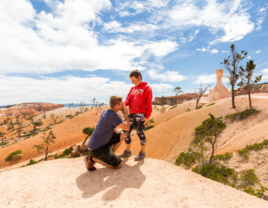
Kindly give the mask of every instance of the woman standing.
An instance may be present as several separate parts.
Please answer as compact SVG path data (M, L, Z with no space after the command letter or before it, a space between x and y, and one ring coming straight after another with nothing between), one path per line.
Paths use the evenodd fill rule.
M126 134L125 140L126 148L123 153L118 156L122 158L132 156L131 149L131 139L130 135L133 128L135 127L138 136L140 140L141 147L141 151L139 153L135 158L136 161L143 160L146 156L145 152L146 146L146 138L144 132L144 126L147 122L151 115L152 111L152 90L150 86L146 82L142 81L142 76L140 72L136 69L137 70L132 71L129 76L132 82L135 86L131 88L131 89L124 103L126 107L129 106L129 112L130 130Z

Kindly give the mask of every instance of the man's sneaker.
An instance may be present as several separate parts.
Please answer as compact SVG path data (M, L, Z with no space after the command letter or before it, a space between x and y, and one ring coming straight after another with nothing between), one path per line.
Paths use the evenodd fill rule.
M84 157L84 160L86 168L88 171L92 171L96 170L96 167L94 167L95 162L93 162L90 160L92 156L91 155L89 156Z
M123 153L118 155L118 157L123 158L127 157L131 157L132 155L131 151L124 150L124 152Z
M134 158L135 161L139 161L145 159L146 155L145 151L143 154L141 151L140 151L138 155Z

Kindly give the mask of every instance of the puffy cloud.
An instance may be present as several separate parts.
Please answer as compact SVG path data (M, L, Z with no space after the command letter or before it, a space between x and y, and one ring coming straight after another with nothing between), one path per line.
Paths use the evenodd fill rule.
M196 84L205 83L205 84L208 83L216 83L217 79L216 74L212 74L208 75L202 75L198 76L196 80L192 83ZM222 78L222 82L226 82L224 83L228 82L228 78L224 77Z
M57 78L46 77L44 76L36 78L23 77L19 76L14 76L0 75L1 82L0 83L0 88L5 90L0 90L0 97L5 99L1 99L1 105L18 103L25 102L46 102L49 100L56 100L59 102L71 102L75 100L88 101L95 97L99 99L105 99L100 101L107 103L109 102L106 99L115 94L125 97L133 85L134 84L129 84L122 81L113 81L108 78L98 77L84 77L84 78L72 76L68 76ZM168 84L159 83L150 85L154 92L158 92L165 91L169 89L172 89L172 85ZM20 89L17 87L20 86Z
M150 70L147 72L150 78L154 80L160 80L164 82L180 82L187 79L186 77L178 73L180 72L176 71L169 71L169 70L163 73L161 73L155 70Z
M109 39L105 42L101 44L99 41L99 34L93 30L95 25L101 23L100 13L111 8L111 2L108 0L94 0L90 1L82 0L63 1L65 2L46 0L52 9L52 13L41 12L37 14L30 2L26 0L1 0L0 25L1 29L0 38L0 48L1 72L18 73L46 74L69 70L78 69L88 71L92 71L100 69L115 69L129 71L135 68L144 69L140 61L140 57L144 59L144 54L150 53L159 57L177 49L177 44L173 41L145 41L127 40L126 38L118 37L114 39ZM113 21L104 24L104 29L111 30L120 26L119 22ZM163 51L160 51L159 47L163 47Z
M194 1L180 2L180 4L175 4L171 10L166 12L166 18L164 18L165 26L174 28L183 29L193 27L200 27L204 26L208 28L214 35L219 31L223 31L225 34L210 43L213 44L220 42L227 42L236 41L241 39L247 34L254 30L254 24L250 20L250 16L246 9L243 9L243 4L241 0L227 1L223 2L213 1L215 0L206 2L208 3L201 7L194 4L199 1Z
M230 51L227 51L223 50L222 53L230 53Z
M268 68L261 70L262 74L262 80L268 80Z
M216 49L213 49L211 52L211 54L214 54L220 52Z
M259 50L255 51L255 53L259 54L261 51L262 50Z

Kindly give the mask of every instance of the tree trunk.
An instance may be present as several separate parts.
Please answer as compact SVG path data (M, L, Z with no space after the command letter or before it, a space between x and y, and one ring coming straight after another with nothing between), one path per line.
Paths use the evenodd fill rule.
M48 143L47 146L45 156L45 160L47 160L48 150Z
M248 87L248 91L249 101L249 105L251 109L252 107L251 100L251 96L250 92L251 90L249 85Z
M176 94L176 107L177 105L177 98L178 96Z
M82 145L83 146L87 140L90 135L88 135L85 139Z
M211 164L214 154L214 144L212 143L211 142L212 146L212 153L210 159L209 164Z
M199 96L196 101L196 111L198 108L198 106L200 98Z
M234 85L232 85L232 108L236 108L235 103L235 98Z

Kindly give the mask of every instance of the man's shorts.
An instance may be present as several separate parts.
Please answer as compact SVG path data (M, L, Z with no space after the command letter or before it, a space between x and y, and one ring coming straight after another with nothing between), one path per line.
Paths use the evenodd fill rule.
M121 159L111 150L111 146L120 142L120 138L121 134L122 133L118 134L114 132L109 142L105 145L95 150L91 150L91 156L92 154L93 158L96 158L106 163L107 164L112 166L115 167L119 166L120 162L121 164Z

